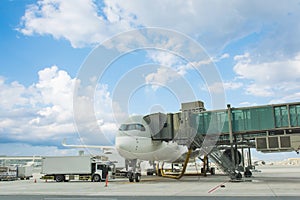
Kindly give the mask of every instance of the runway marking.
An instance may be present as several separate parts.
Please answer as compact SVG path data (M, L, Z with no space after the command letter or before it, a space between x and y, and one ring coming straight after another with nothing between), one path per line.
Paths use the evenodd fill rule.
M220 184L209 190L208 193L212 193L222 186L223 185L229 181L227 181L225 182Z

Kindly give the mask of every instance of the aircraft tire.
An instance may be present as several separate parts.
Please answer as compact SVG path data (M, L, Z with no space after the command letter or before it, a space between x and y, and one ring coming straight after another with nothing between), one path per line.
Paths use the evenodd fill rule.
M135 180L136 182L140 182L141 178L141 174L140 173L136 173L135 176Z
M244 173L244 175L246 178L250 178L252 176L252 172L250 170L246 170Z
M237 173L235 176L236 179L238 180L242 179L242 174L241 173Z

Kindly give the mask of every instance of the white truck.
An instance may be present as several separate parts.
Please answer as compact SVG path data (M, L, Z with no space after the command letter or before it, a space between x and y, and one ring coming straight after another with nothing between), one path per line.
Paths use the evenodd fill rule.
M17 177L21 179L22 180L26 180L24 179L29 180L32 176L33 178L33 165L26 165L22 166L18 166L17 169Z
M44 174L43 179L51 179L57 182L61 182L73 180L90 180L94 182L98 182L106 180L106 178L113 179L115 178L115 167L114 163L107 161L103 161L91 156L61 156L57 157L42 157L42 174Z

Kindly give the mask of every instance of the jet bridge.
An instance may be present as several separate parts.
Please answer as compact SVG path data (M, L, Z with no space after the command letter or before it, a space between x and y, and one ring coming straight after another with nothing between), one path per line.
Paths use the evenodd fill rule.
M236 108L227 105L227 109L220 110L206 111L204 107L204 103L200 101L182 104L182 112L165 114L161 113L156 113L145 116L144 118L152 131L152 140L163 141L175 141L179 144L186 145L192 149L201 148L204 154L209 154L212 159L226 172L232 177L239 178L240 174L238 168L238 159L237 150L247 148L250 155L250 148L255 148L259 151L266 152L273 152L294 151L299 152L300 148L300 102L259 106ZM223 150L230 148L229 154L225 156Z
M258 151L267 152L296 151L298 152L300 148L300 102L294 102L296 103L278 104L260 106L237 108L231 108L229 104L227 109L214 111L206 111L195 114L191 120L197 122L197 135L215 135L219 133L220 137L219 141L225 143L230 141L230 137L242 141L251 140L255 141L255 146Z

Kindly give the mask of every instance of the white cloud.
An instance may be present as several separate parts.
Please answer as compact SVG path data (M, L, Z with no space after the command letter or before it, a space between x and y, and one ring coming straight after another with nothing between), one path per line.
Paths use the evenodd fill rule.
M279 97L281 98L271 100L269 103L272 104L277 104L285 102L299 102L300 100L300 92L297 92L284 96Z
M20 30L23 34L28 35L38 34L41 35L51 35L58 40L62 38L70 41L73 47L81 47L92 44L97 44L113 34L116 34L117 32L127 30L134 21L133 17L124 15L121 16L125 18L118 17L118 13L123 12L115 5L111 4L103 10L105 16L99 15L97 5L91 0L74 0L70 1L56 0L41 0L34 4L28 6L24 15L22 18Z
M178 80L179 79L184 78L185 75L190 71L196 70L211 64L213 61L213 59L209 59L191 62L188 62L184 60L180 57L171 53L172 52L160 51L149 51L148 49L147 53L147 57L152 60L155 64L157 64L162 67L158 67L156 72L152 73L149 74L145 76L145 80L146 84L153 84L152 87L155 90L162 86L166 86L168 84ZM224 54L219 58L217 59L220 60L226 58L227 58L228 54Z
M157 90L159 87L164 86L171 82L180 78L181 77L181 73L175 68L182 64L182 62L179 58L179 57L175 55L168 52L160 51L147 51L147 57L153 61L153 62L158 64L162 67L158 67L156 72L152 73L149 74L145 76L145 83L151 85L151 86L153 90Z
M75 79L73 79L69 76L67 72L60 70L59 71L57 66L53 66L50 68L46 68L43 70L39 71L39 82L32 87L36 88L37 94L40 98L38 103L40 103L43 105L49 105L44 107L38 112L39 116L43 117L48 119L46 120L52 119L53 121L58 120L61 122L68 121L70 124L72 117L72 103L74 83Z
M64 137L77 137L77 134L73 119L73 92L76 79L71 78L67 72L59 70L57 66L53 66L39 71L39 81L26 88L18 82L6 83L4 78L0 78L0 137L3 142L8 141L33 143L43 144L56 143L58 146ZM106 86L99 86L95 92L95 111L94 116L103 121L99 126L110 140L113 140L116 128L116 124L113 117L112 106L112 100ZM98 134L98 140L88 140L96 142L101 145L101 138ZM89 117L81 116L88 123ZM84 135L85 138L89 138L91 135ZM95 131L89 134L97 135ZM82 103L83 110L85 105Z
M75 47L79 47L88 45L98 43L116 34L138 27L160 27L173 29L187 34L201 43L210 52L216 52L232 42L247 38L248 36L255 35L260 36L256 44L250 47L251 55L267 55L260 58L267 59L289 55L293 55L299 51L300 43L297 36L300 34L299 23L299 5L297 1L277 1L275 4L272 0L262 1L237 1L233 0L224 2L214 0L210 1L177 1L163 0L145 1L137 0L133 1L111 0L106 0L102 3L90 0L76 0L72 1L52 0L41 0L36 3L28 6L24 15L22 18L19 30L24 34L29 35L37 34L42 35L51 35L55 38L63 38L69 41Z
M230 54L228 53L224 53L226 54L222 54L221 56L211 59L214 61L212 62L219 62L223 60L224 59L226 59L230 57Z
M236 90L242 87L243 85L243 83L239 82L216 82L211 85L206 85L201 86L201 90L205 91L209 90L209 92L217 94L219 93L223 93L225 89L225 91L233 90Z
M73 155L77 155L78 153L78 149L60 149L55 146L35 146L26 144L16 143L1 143L0 148L0 155L15 156L58 156ZM14 151L11 150L13 149Z
M243 83L239 82L224 82L223 85L226 91L227 90L235 90L241 88L243 85Z
M162 51L147 51L147 57L151 59L154 62L164 66L170 66L177 65L182 62L179 57L171 53Z
M161 67L160 69L159 67L155 73L151 73L146 76L145 79L146 84L150 84L151 85L153 90L157 90L158 88L162 86L166 86L169 83L181 77L177 72L173 70L169 67Z
M245 107L256 106L258 105L255 103L251 103L247 101L245 102L243 102L239 103L240 108L241 107Z
M285 96L289 96L295 92L299 91L300 87L300 61L299 56L295 56L294 58L285 60L268 62L260 63L255 63L251 58L250 54L244 54L246 55L235 56L237 63L233 68L239 79L245 81L249 81L246 85L246 93L256 96L268 97L281 98Z
M246 89L246 94L257 96L264 97L270 97L274 95L274 91L273 91L272 87L271 87L267 85L253 84L249 84Z
M2 107L3 108L7 109L11 109L14 107L28 103L28 99L25 98L23 94L26 92L26 88L22 85L15 81L9 84L5 84L5 79L2 77L0 77L0 96L3 98L0 98L0 104Z

